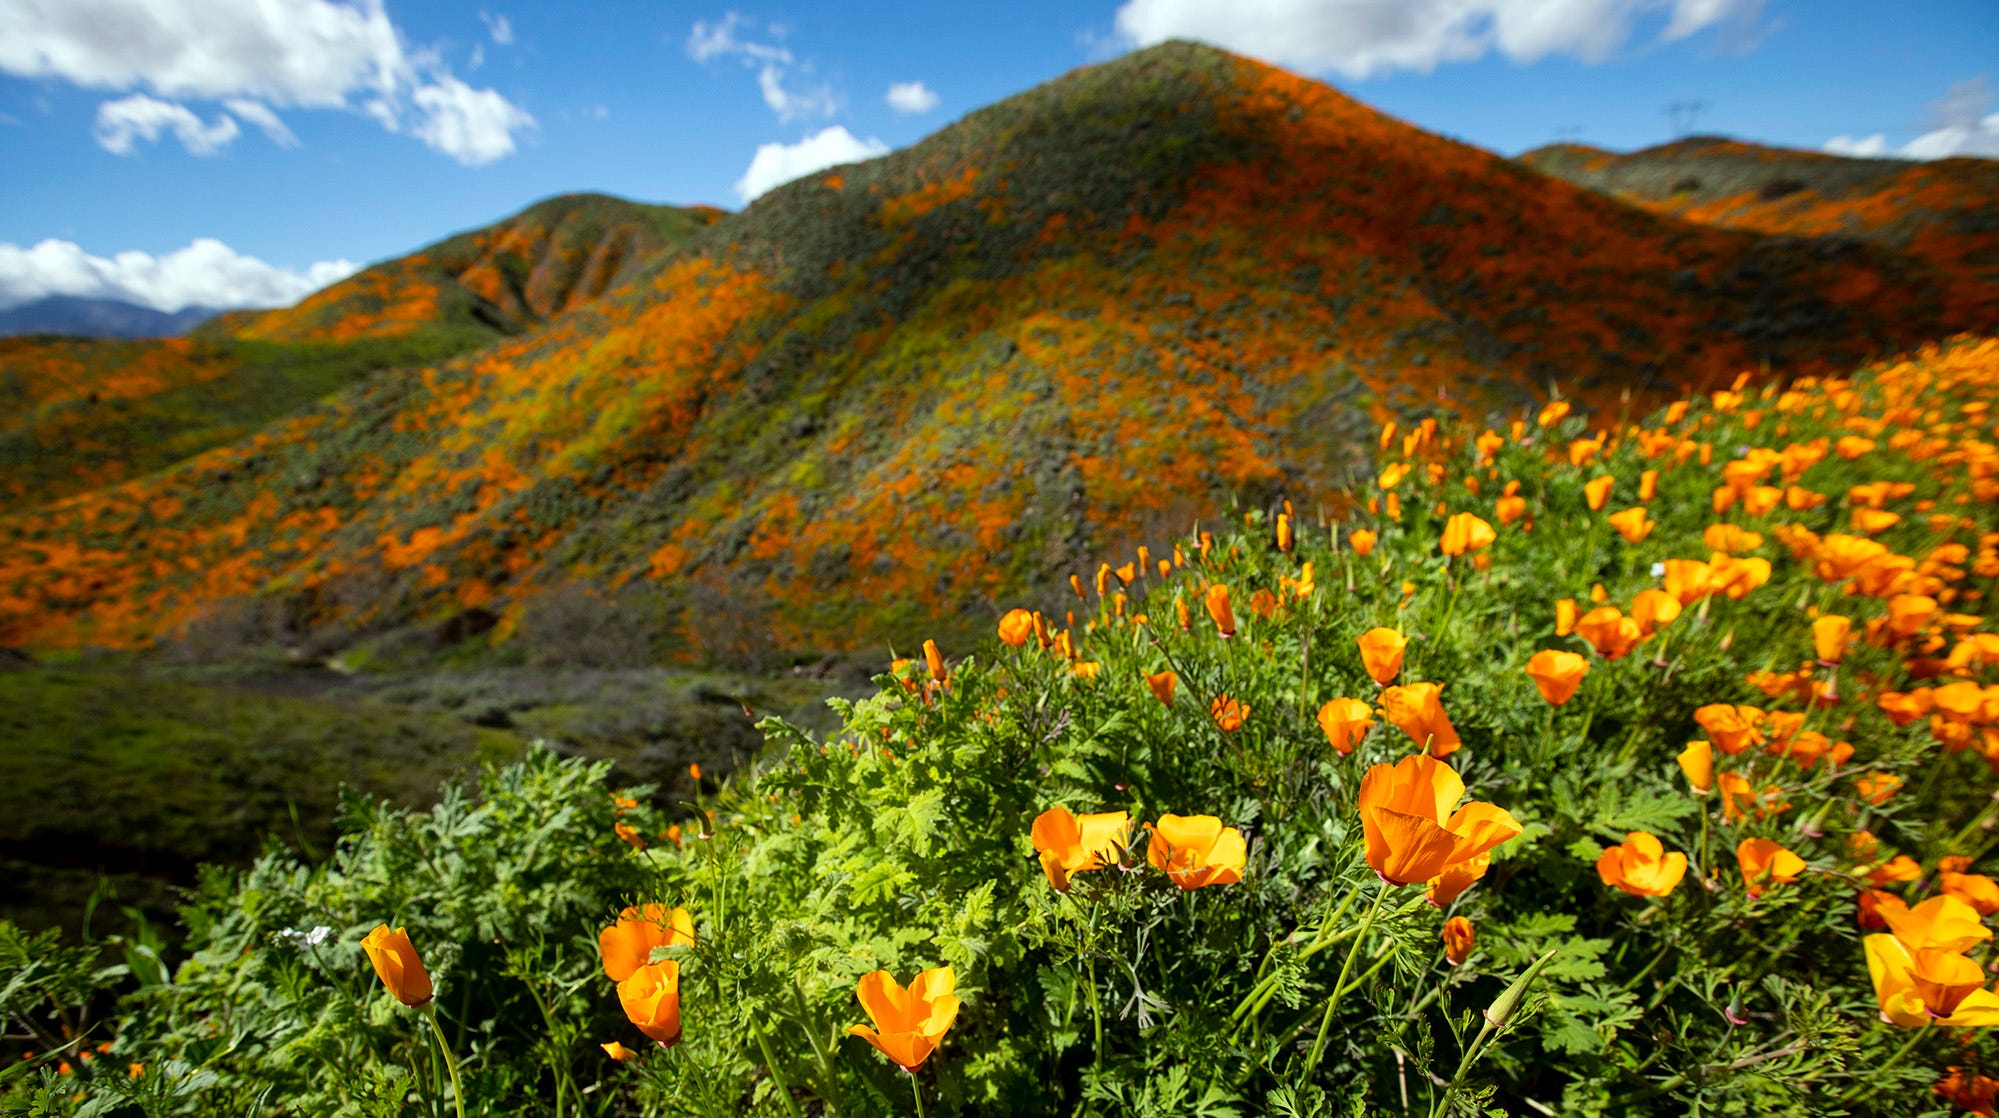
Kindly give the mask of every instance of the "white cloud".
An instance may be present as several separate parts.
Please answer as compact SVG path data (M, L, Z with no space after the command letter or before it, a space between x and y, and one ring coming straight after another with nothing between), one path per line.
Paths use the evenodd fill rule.
M88 88L146 92L168 101L212 100L284 108L360 110L393 131L407 131L462 162L484 162L462 153L490 151L501 145L438 146L456 142L457 131L437 125L438 104L467 101L436 51L407 45L380 0L6 0L0 3L0 71L27 78L57 78ZM483 111L482 120L504 122L510 134L532 127L533 117L509 103L510 112ZM231 111L277 138L265 121L232 106ZM485 102L505 99L491 89L474 91Z
M482 9L478 15L485 24L494 43L501 45L510 45L514 40L514 33L509 18L503 14L490 14Z
M937 107L940 101L939 96L920 81L892 83L886 95L886 102L898 113L911 114L927 113Z
M1899 149L1890 151L1885 134L1877 133L1860 139L1842 134L1827 141L1822 149L1828 153L1853 157L1894 157L1918 160L1932 160L1958 156L1999 158L1999 113L1991 112L1996 97L1988 78L1983 75L1953 84L1930 108L1924 131Z
M1553 54L1573 55L1587 62L1601 62L1627 41L1640 17L1664 10L1671 14L1660 38L1674 41L1723 22L1753 23L1763 0L1126 0L1115 15L1116 31L1126 43L1145 47L1173 38L1195 39L1311 73L1336 72L1355 80L1394 70L1429 72L1441 63L1474 60L1496 49L1515 62L1528 63Z
M750 40L738 35L738 28L753 29L753 22L733 11L717 22L696 21L685 44L686 54L697 63L733 57L757 72L759 88L765 102L782 122L834 115L840 103L830 87L823 83L811 88L799 89L794 83L793 69L809 72L810 65L799 65L789 49L775 43ZM766 29L773 38L782 38L785 28L774 24Z
M182 105L139 94L134 95L101 104L97 113L93 133L100 146L114 154L135 155L137 141L155 142L163 133L172 133L191 155L214 155L241 134L235 120L227 115L218 115L212 124L204 124L196 114Z
M412 131L429 146L470 167L490 163L516 151L514 132L533 125L533 118L491 89L477 90L448 75L416 89L411 98L425 117Z
M221 241L200 237L179 250L159 256L137 251L121 252L110 258L92 256L72 242L48 239L27 248L0 242L0 308L54 295L117 299L170 312L192 305L221 308L281 306L289 304L356 271L357 265L345 260L319 262L302 271L276 267L254 257L239 254Z
M301 147L299 140L276 114L266 106L258 102L243 99L231 98L223 102L225 108L238 119L259 129L271 142L283 147Z
M853 136L845 127L835 125L793 144L771 143L760 145L748 169L735 185L735 191L742 201L747 202L782 184L829 167L864 160L887 153L890 149L886 143L872 137L864 141Z

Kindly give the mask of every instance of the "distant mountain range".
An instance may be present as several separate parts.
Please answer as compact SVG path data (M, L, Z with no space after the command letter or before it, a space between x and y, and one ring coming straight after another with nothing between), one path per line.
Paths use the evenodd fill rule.
M1672 392L1717 387L1747 369L1776 377L1835 372L1958 332L1999 332L1999 286L1987 248L1999 202L1986 161L1880 166L1742 145L1689 145L1626 157L1571 148L1512 161L1385 117L1323 84L1207 47L1172 42L1078 71L976 112L907 149L780 186L737 215L570 196L354 276L287 310L224 315L185 338L156 342L21 342L0 349L0 645L147 644L227 600L257 594L292 625L346 633L415 625L504 637L537 597L582 586L641 608L663 647L696 659L745 641L792 649L912 647L925 636L984 631L1003 604L1057 602L1069 571L1245 503L1336 501L1384 420L1440 411L1523 414L1557 385L1613 422Z
M176 336L222 313L223 309L191 306L170 313L118 300L62 296L50 296L24 304L0 310L0 336L49 334L82 337L132 339Z

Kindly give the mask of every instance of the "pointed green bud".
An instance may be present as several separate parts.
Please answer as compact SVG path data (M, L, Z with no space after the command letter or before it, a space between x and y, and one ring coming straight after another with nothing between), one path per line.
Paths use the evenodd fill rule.
M1518 978L1483 1012L1489 1025L1496 1029L1504 1026L1540 973L1559 949L1551 949L1540 957Z

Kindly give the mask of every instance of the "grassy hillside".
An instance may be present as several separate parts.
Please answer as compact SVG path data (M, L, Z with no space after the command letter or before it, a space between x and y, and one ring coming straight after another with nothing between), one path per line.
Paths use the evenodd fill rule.
M44 337L0 339L0 510L21 509L148 474L212 447L241 440L265 425L385 369L430 365L514 334L600 295L644 262L712 221L720 211L646 205L598 195L568 195L545 201L502 221L365 270L284 310L228 314L200 327L193 337L139 342Z
M1987 321L1987 283L1874 243L1765 236L1658 216L1385 118L1323 85L1203 47L1172 43L1069 75L972 115L910 149L783 187L647 265L629 284L531 331L410 375L369 379L318 407L162 474L0 519L0 641L34 645L147 643L235 596L270 594L299 628L362 630L476 610L499 616L498 640L539 592L581 581L662 619L658 654L696 659L723 649L855 648L983 627L1001 599L1050 589L1083 557L1219 510L1230 496L1328 500L1364 456L1379 417L1524 407L1557 381L1610 414L1676 386L1705 387L1761 365L1782 376L1823 371Z

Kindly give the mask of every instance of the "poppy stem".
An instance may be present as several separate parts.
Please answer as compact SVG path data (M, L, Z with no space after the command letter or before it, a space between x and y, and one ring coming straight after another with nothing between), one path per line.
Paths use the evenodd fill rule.
M920 1086L915 1072L910 1072L909 1074L915 1106L915 1111L917 1118L924 1118L925 1112L921 1096Z
M772 1085L774 1094L782 1101L785 1111L792 1118L800 1118L800 1113L788 1087L780 1076L775 1058L761 1029L753 1027L751 1031L756 1041Z
M465 1118L464 1096L457 1063L450 1050L449 1045L437 1017L434 1001L425 1005L421 1011L431 1026L442 1059L448 1071L452 1085L454 1102L458 1118Z
M1310 1053L1306 1069L1308 1075L1316 1070L1322 1059L1330 1031L1330 1027L1350 973L1364 941L1387 896L1390 886L1384 879L1354 939L1328 999L1320 1029Z

